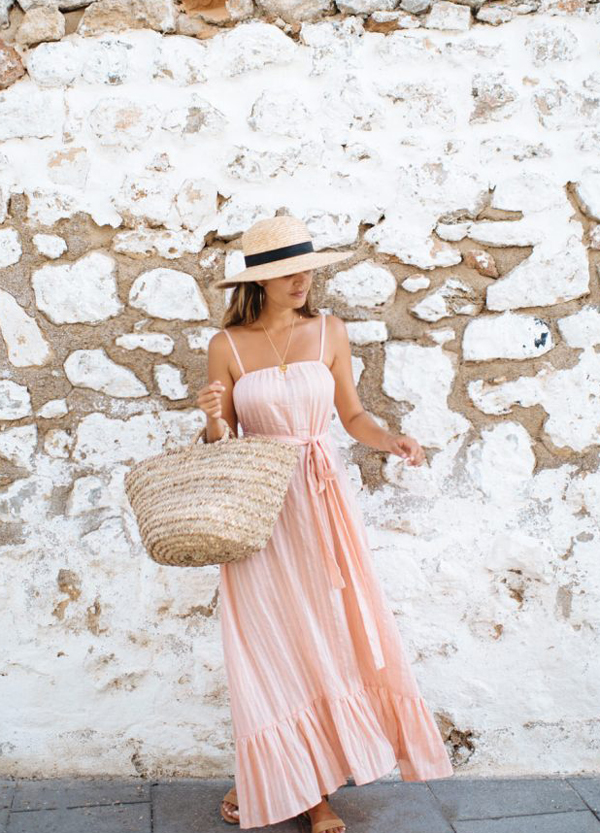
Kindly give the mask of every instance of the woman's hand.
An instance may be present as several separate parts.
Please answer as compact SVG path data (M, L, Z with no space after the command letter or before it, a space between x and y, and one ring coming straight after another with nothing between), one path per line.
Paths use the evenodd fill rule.
M388 449L390 452L402 457L407 458L409 465L416 466L420 465L425 461L426 457L422 448L415 438L405 435L396 435L392 434L390 437L390 444Z
M204 411L208 419L212 419L216 420L222 417L221 400L222 393L225 388L224 384L218 380L215 380L200 389L197 396L196 403L200 409Z

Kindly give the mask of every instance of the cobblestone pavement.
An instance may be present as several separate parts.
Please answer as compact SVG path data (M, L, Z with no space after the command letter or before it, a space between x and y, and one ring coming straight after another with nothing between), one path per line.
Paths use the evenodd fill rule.
M330 805L347 825L347 833L600 833L600 775L595 777L475 779L454 777L423 782L379 781L358 787L351 780L330 796ZM0 833L214 833L227 833L238 828L220 819L219 801L232 784L233 780L168 779L151 781L140 779L74 779L0 780ZM271 826L251 829L265 833L310 833L308 824L295 818Z

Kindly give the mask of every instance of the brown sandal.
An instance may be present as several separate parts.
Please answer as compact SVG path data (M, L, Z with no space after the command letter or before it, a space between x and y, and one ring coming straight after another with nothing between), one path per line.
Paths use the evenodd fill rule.
M237 807L239 806L238 804L236 790L234 785L227 793L222 800L221 807L221 814L224 821L231 824L239 824L239 818L234 820L233 818L227 816L223 806L223 802L227 802L233 804Z
M339 827L346 829L346 825L341 818L337 817L326 819L313 823L311 821L310 815L307 810L301 813L301 817L306 818L311 825L311 833L324 833L328 830L332 830ZM328 800L329 796L328 794L322 797Z

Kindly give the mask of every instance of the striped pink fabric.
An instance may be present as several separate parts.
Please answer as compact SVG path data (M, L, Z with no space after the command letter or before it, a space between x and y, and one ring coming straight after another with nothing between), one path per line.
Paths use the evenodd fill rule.
M226 332L242 373L233 390L235 409L244 435L268 435L303 446L272 536L265 548L241 562L220 564L221 635L229 688L235 751L235 775L241 828L259 827L285 820L313 806L352 777L359 786L398 769L402 780L417 781L453 775L453 770L439 730L419 690L407 658L398 627L375 570L362 515L340 453L328 430L334 406L334 379L323 359L327 317L322 313L319 358L290 363L284 375L277 366L246 372L230 333Z

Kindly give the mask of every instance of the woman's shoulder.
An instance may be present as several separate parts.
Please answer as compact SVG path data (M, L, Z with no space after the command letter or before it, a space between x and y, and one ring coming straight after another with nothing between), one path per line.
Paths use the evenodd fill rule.
M327 320L327 325L333 329L339 329L345 326L345 322L338 316L332 313L324 313Z

